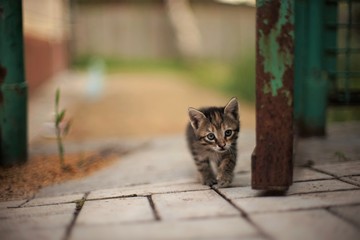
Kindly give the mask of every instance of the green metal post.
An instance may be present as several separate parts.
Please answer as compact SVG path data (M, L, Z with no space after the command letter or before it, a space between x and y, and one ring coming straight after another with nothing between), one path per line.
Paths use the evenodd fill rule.
M22 17L22 0L0 0L0 85L1 89L0 94L0 143L1 165L11 165L27 161L27 85L25 81L23 40Z
M324 2L319 0L313 1L305 0L300 0L296 7L296 14L304 14L300 17L297 17L296 28L296 41L295 45L297 54L295 64L296 77L295 108L295 116L299 126L299 134L303 136L320 136L325 135L326 113L328 90L328 83L326 73L324 69L324 24L323 20ZM306 18L301 20L302 16ZM304 12L304 8L308 9ZM298 52L302 52L301 56Z
M303 100L305 96L304 91L304 73L307 72L307 62L303 60L305 59L308 53L304 50L307 49L307 43L306 39L307 35L307 6L308 0L296 0L295 3L295 56L294 61L295 67L294 71L295 73L294 86L295 84L294 91L294 116L295 120L299 120L303 116L304 112L304 102Z

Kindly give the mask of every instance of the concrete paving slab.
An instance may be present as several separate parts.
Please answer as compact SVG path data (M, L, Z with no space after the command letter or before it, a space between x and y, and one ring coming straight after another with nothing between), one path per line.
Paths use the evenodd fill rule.
M334 180L328 179L330 180L324 180L304 182L295 182L286 193L287 196L297 194L305 194L317 192L322 192L340 190L351 189L355 189L359 188L350 184L345 183L341 181L333 179ZM268 194L264 191L254 190L250 187L237 187L233 188L221 188L218 190L230 199L237 199L253 197L260 197Z
M189 239L246 239L253 240L262 239L251 225L243 219L239 217L232 217L228 218L206 219L201 219L181 221L165 221L133 224L90 226L79 226L75 228L71 236L70 240L90 240L105 239L109 240L126 239L152 239L156 240Z
M73 214L75 210L75 204L62 204L58 205L40 206L33 207L11 208L4 209L0 209L0 218L22 218L38 216L49 216L66 213Z
M26 202L26 200L17 200L15 201L10 201L0 202L0 209L9 208L19 207L20 206Z
M350 176L348 177L344 177L340 178L347 182L351 183L357 186L360 186L360 176Z
M316 192L336 191L337 190L355 189L359 187L334 179L332 180L324 180L305 182L297 182L293 184L287 192L287 195L302 194Z
M251 173L249 172L246 173L236 174L235 173L233 181L230 186L233 187L243 187L250 186L251 184Z
M81 200L84 195L85 194L77 194L73 195L69 195L56 197L40 198L34 198L22 206L24 207L28 207L35 206L48 205L55 204L70 203L79 200Z
M37 239L56 240L60 240L64 239L65 233L65 229L21 229L21 228L16 231L8 231L0 232L1 239L12 240L30 240Z
M11 218L1 219L0 228L0 232L9 231L17 231L20 229L56 229L60 228L65 229L71 222L73 218L73 213L69 211L68 213L52 215L40 216L35 216L16 218Z
M231 199L236 199L254 197L258 197L262 195L263 191L255 190L254 190L250 187L235 187L233 188L219 188L218 190L228 198Z
M304 139L298 138L296 142L296 146L295 165L301 165L306 164L309 160L316 164L335 163L350 160L360 160L360 153L359 149L360 143L360 125L358 121L353 122L330 123L327 127L327 133L326 138L322 137L302 138Z
M149 195L157 193L166 193L186 191L202 190L206 190L211 188L209 186L205 186L198 183L187 182L183 183L175 182L171 183L167 182L169 183L153 184L143 185L131 187L118 188L114 189L110 189L94 191L90 193L87 199L93 199L112 198L124 196L135 195L141 196L142 195Z
M194 218L211 217L230 216L235 215L239 215L239 212L224 199L218 195L215 191L211 190L206 190L202 191L183 192L168 194L157 194L153 195L153 199L156 208L161 218L165 220L182 219Z
M131 198L124 198L103 200L91 201L87 201L85 202L76 222L76 227L79 225L87 225L104 224L123 223L149 221L154 220L153 212L147 198L145 197L133 197Z
M5 209L0 210L0 233L1 239L63 239L67 226L69 226L73 218L75 209L75 204L64 204L60 205L15 208Z
M245 211L249 213L275 212L282 211L297 210L315 208L321 208L333 206L352 204L360 203L360 190L351 190L349 191L329 192L287 196L271 196L252 198L231 198L231 194L229 197L232 201L232 202Z
M293 181L296 182L304 181L321 180L328 179L335 178L329 175L325 174L324 174L308 168L295 168L294 170Z
M346 220L354 224L355 225L360 229L360 205L349 205L351 206L346 206L334 207L330 208L330 211L335 213L335 214L340 216Z
M41 189L38 195L40 197L46 197L85 192L106 189L123 187L137 185L153 184L178 181L196 181L196 170L187 148L184 136L175 135L177 136L169 136L155 139L151 141L145 147L121 157L121 160L116 162L109 168L104 169L86 178L72 181Z
M301 240L305 239L310 240L336 240L340 239L345 240L354 240L359 238L360 234L360 230L352 225L348 224L325 210L321 209L321 210L276 213L255 215L251 217L255 223L267 233L277 240L286 240L290 239L295 240Z
M360 175L360 161L346 161L348 162L335 163L331 164L315 165L313 168L335 175L338 177L341 177L355 175Z

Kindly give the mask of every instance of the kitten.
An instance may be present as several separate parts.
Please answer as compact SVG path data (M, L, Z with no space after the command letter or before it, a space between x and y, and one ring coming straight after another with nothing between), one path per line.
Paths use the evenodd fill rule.
M236 98L232 98L225 107L211 107L199 109L189 108L188 111L190 119L186 132L188 144L198 170L202 184L211 186L217 183L219 187L226 187L230 185L233 179L233 171L235 167L237 158L237 140L240 128L238 102ZM211 167L210 162L213 161L216 165L215 169L216 177Z

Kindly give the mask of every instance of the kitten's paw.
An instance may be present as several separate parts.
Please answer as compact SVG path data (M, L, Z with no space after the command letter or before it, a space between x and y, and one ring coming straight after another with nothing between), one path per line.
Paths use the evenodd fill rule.
M232 182L233 177L231 176L219 176L221 177L217 177L217 184L218 182L217 187L220 188L224 188L230 186L230 185Z
M219 181L217 185L219 189L220 188L225 188L229 186L231 186L229 185L233 182L232 181L226 180L224 181Z
M217 183L217 180L213 177L206 177L208 178L203 178L202 180L202 184L205 185L212 186Z

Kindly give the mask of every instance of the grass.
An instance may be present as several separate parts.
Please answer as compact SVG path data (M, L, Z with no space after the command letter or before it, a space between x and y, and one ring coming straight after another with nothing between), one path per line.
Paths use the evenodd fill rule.
M117 58L85 55L76 59L73 64L73 68L79 70L86 70L96 61L100 59L105 63L107 73L124 72L175 72L186 76L192 82L203 87L217 90L218 91L230 96L235 96L243 100L250 102L254 102L255 98L255 58L254 54L250 54L231 62L227 61L203 60L184 61L180 59L158 59L154 60L148 59L140 59L126 60Z
M256 90L255 85L255 54L249 54L244 57L239 59L233 64L232 68L232 72L230 76L230 83L227 87L227 91L232 92L237 95L250 102L255 102L255 94Z
M89 68L95 62L99 60L103 61L106 67L107 73L126 72L135 72L133 71L142 72L148 72L181 71L185 68L183 61L176 59L157 60L145 59L122 59L113 57L109 57L89 55L84 55L75 59L72 65L73 68L77 70L85 70Z
M344 106L340 107L330 107L327 111L327 121L331 123L332 122L336 122L355 121L360 121L360 109L359 107L351 106Z

